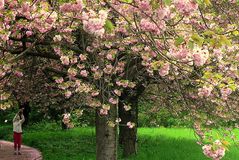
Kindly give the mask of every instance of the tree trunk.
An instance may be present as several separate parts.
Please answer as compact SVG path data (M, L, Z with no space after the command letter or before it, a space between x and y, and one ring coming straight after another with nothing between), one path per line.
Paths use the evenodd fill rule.
M126 157L131 156L129 155L137 154L137 137L138 117L138 99L145 89L145 86L139 84L136 88L136 89L133 93L131 92L125 92L121 97L120 96L121 100L119 104L119 116L121 119L121 124L119 128L119 144L122 145L123 149L123 156ZM125 103L131 104L131 110L127 111L126 112L123 106L124 106L122 102L127 102ZM135 123L135 127L133 128L128 128L130 127L126 126L127 122L131 122Z
M131 102L131 110L127 111L125 111L122 104L120 104L119 109L119 115L122 121L121 120L121 124L119 128L119 142L123 147L123 156L126 157L137 153L137 123L138 120L137 115L138 115L137 111L138 107L137 98L135 99L131 99L130 104ZM132 122L136 124L136 126L133 128L128 128L130 127L126 126L127 122Z
M109 126L107 122L110 120L114 120L115 122L117 112L116 107L112 107L108 116L103 116L99 115L99 111L96 111L96 160L116 160L117 158L117 142L116 137L117 129L118 128Z

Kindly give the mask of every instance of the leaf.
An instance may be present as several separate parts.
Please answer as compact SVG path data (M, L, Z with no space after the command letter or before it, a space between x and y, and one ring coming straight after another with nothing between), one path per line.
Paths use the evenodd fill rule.
M209 0L204 0L204 3L208 6L212 5L211 1Z
M130 3L134 2L132 1L134 0L121 0L121 2Z
M166 5L171 5L172 1L171 3L171 0L163 0Z
M188 43L188 47L191 49L195 48L194 47L194 45L193 41L190 40Z
M177 46L181 45L184 41L184 38L180 36L180 37L175 38L175 45Z
M231 42L226 36L222 35L219 36L219 41L221 45L226 45L231 46Z
M204 39L196 33L194 34L193 34L191 38L192 38L192 40L200 46L202 46L202 45L204 41Z
M237 87L235 84L229 85L229 88L233 90L231 91L236 91Z
M231 33L235 36L238 36L239 35L239 31L234 31Z
M159 0L151 0L151 2L150 3L153 9L158 9L160 6Z
M211 36L216 34L212 31L208 30L204 32L203 35L206 36Z
M105 23L105 26L104 26L107 32L112 32L113 31L115 27L111 21L107 19Z

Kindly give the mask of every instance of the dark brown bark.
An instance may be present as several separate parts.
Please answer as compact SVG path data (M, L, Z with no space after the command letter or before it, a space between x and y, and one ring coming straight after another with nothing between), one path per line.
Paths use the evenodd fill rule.
M123 149L123 156L126 157L137 153L137 121L138 121L137 114L137 98L135 102L131 102L131 110L126 112L124 110L122 105L119 106L119 115L122 120L121 124L119 128L119 143L122 145ZM136 126L133 128L128 128L130 127L126 126L127 122L132 122L136 124Z
M136 91L126 92L121 96L121 100L119 104L119 116L121 119L122 120L120 124L119 131L119 144L121 144L123 148L123 156L126 157L131 156L129 155L137 154L137 136L138 116L138 99L140 95L141 95L145 88L146 87L142 85L138 85L135 90ZM127 111L123 108L123 102L130 104L131 104L131 110ZM126 126L127 122L132 122L136 124L137 125L133 128L128 128L130 127Z
M116 118L116 112L117 114L116 107L114 108L112 107L108 116L103 116L99 115L99 111L96 112L96 160L116 160L117 158L117 144L116 135L117 131L116 127L110 127L107 122L108 122L111 118L112 120Z

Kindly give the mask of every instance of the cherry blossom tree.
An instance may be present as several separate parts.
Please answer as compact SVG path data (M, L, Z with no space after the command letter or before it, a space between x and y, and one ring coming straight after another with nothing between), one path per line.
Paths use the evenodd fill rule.
M66 3L55 1L30 1L0 0L1 19L0 30L1 67L0 72L1 84L4 88L8 77L12 75L21 78L24 74L17 69L22 60L26 60L27 57L37 57L46 58L47 67L42 67L43 72L54 73L55 85L63 92L66 98L79 94L85 95L88 105L96 110L96 124L97 160L112 160L117 158L117 125L125 127L128 137L133 139L130 146L134 145L137 125L137 98L147 85L151 83L158 83L162 80L175 82L182 94L182 98L186 101L188 94L197 101L207 101L209 105L204 106L210 116L205 116L199 106L188 104L188 110L195 119L195 131L200 138L199 142L203 147L203 151L205 155L215 160L220 159L224 156L226 145L221 139L206 145L206 138L201 124L211 118L219 118L224 120L233 119L238 120L238 110L233 103L233 95L237 94L238 88L238 68L239 60L237 38L239 34L238 29L237 14L238 4L234 1L187 0L183 1L177 0L170 1L152 0L112 0L108 1L82 0L71 1ZM2 90L1 99L1 110L11 106L10 100L11 94ZM191 84L191 88L185 92L185 83ZM135 147L132 147L129 154L135 153ZM49 59L56 60L51 66ZM121 114L122 122L119 118L118 110ZM217 145L216 149L211 145Z

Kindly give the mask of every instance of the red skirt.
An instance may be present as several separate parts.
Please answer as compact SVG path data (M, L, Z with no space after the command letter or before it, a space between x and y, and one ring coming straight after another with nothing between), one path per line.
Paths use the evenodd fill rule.
M21 146L22 140L22 133L20 133L14 132L13 136L14 140L14 145L18 145Z

